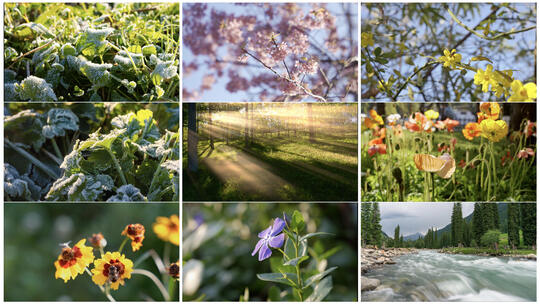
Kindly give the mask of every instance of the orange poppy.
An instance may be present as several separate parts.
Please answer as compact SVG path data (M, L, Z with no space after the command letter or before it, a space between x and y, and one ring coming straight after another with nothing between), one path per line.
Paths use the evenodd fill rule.
M480 104L480 109L483 114L485 114L486 118L497 120L500 114L500 107L498 103L492 102L484 102Z
M462 131L463 134L465 138L469 140L473 140L474 137L477 137L481 135L481 131L480 126L478 123L468 123Z

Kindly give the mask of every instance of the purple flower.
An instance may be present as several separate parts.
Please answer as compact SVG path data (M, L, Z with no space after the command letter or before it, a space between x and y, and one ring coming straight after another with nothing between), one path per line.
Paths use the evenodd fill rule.
M283 233L279 234L285 226L284 220L280 218L276 218L273 224L263 231L258 234L259 240L253 252L252 251L252 256L259 252L258 260L261 261L270 257L272 253L270 247L274 248L278 248L282 246L284 241L284 237L285 237Z

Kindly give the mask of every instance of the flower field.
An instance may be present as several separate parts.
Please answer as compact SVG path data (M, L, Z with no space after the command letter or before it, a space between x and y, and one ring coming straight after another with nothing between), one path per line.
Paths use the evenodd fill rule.
M534 201L536 196L536 104L507 104L502 106L497 103L485 103L464 105L438 104L379 105L379 112L385 111L389 115L380 115L374 106L363 105L362 110L361 158L362 164L362 201ZM476 113L475 119L470 119L471 113Z

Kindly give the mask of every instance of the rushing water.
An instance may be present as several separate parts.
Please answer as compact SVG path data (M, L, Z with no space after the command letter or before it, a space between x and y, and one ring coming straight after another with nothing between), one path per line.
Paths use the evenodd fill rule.
M410 254L401 256L394 259L397 263L372 270L364 276L379 279L382 284L375 290L362 293L362 301L536 301L536 261L493 257L483 257L471 255L462 255L442 254L435 251L421 251L417 254Z

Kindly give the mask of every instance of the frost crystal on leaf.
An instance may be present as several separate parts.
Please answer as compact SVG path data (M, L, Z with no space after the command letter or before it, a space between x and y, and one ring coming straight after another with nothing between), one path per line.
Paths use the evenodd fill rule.
M56 96L53 90L52 86L43 79L35 76L30 76L22 81L20 85L17 85L16 89L19 95L22 100L39 101L58 101Z
M124 185L117 189L117 191L116 195L110 197L107 201L108 202L119 202L142 201L146 201L145 197L141 194L140 190L134 186L130 184L126 185Z
M71 110L65 109L54 108L49 111L47 115L47 124L43 128L43 135L48 138L51 138L65 135L65 130L69 130L74 131L78 130L78 125L79 119Z

